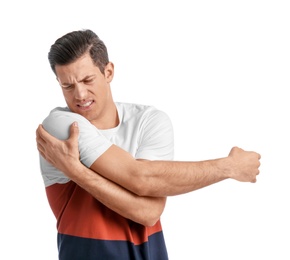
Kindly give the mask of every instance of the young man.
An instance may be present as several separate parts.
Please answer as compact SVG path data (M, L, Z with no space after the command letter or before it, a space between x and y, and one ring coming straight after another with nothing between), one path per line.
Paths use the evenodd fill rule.
M173 162L173 134L171 122L165 113L149 106L114 102L110 87L114 72L114 65L109 61L106 47L94 32L87 30L70 32L57 40L51 47L49 54L49 61L60 85L67 104L67 108L55 108L37 129L37 146L40 153L40 164L49 203L57 220L59 260L88 259L168 259L160 218L166 203L166 197L190 192L228 178L254 183L260 167L260 155L254 152L247 152L234 146L227 157L199 162Z

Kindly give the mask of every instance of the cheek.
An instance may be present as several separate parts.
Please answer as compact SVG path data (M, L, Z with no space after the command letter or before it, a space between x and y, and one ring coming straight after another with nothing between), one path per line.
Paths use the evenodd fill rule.
M67 104L69 104L73 102L73 95L67 93L63 93L64 98Z
M64 98L67 100L71 99L73 96L73 91L62 90Z
M108 95L108 87L103 85L99 85L97 89L96 87L93 92L94 94L97 98L98 99L103 99L107 97Z

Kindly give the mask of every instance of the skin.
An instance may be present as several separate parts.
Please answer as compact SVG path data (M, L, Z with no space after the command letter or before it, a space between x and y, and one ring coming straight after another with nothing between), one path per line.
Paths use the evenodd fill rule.
M114 75L114 65L110 61L104 69L104 74L102 74L98 67L95 66L89 54L85 54L75 62L65 66L56 65L55 70L56 68L57 79L62 89L63 95L67 104L71 111L79 114L83 116L99 129L108 129L118 126L119 120L116 107L113 100L110 85ZM88 106L83 106L86 104L91 104Z
M166 197L190 192L210 185L229 178L245 182L256 182L256 177L259 173L260 157L258 153L241 149L234 146L227 157L218 159L195 162L180 162L136 160L129 154L117 146L113 145L100 157L93 163L90 169L86 168L79 160L78 143L78 124L73 124L70 129L71 134L69 139L62 141L55 138L46 132L41 125L37 128L36 137L38 150L43 157L61 171L69 178L83 188L108 207L121 215L144 225L153 225L160 217L166 204ZM89 55L85 55L70 65L56 66L57 79L61 85L64 97L69 108L74 112L84 116L99 129L107 129L117 126L119 122L117 111L112 96L110 86L114 73L114 65L108 62L103 75L93 63Z

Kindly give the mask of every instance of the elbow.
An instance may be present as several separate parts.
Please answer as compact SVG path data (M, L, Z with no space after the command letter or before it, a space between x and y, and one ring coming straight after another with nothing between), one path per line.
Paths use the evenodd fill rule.
M147 214L145 217L145 215L136 217L135 219L132 219L133 221L138 223L142 225L147 227L151 227L155 225L157 223L161 216L161 214L154 214L156 215L151 214Z
M153 226L159 221L162 214L165 206L165 201L164 204L164 205L156 207L158 208L148 210L146 216L144 213L142 221L142 225L149 227L151 227Z
M159 220L164 210L166 202L166 198L154 198L155 202L155 205L151 207L141 208L139 210L135 211L135 213L132 219L134 221L144 226L150 227L155 225Z
M139 224L142 224L144 226L148 227L152 227L153 226L157 223L160 218L160 217L158 218L147 219L143 221L141 221L143 222Z
M130 190L137 195L140 196L144 197L149 196L158 196L158 190L156 190L156 185L154 185L154 179L146 169L146 167L144 167L144 161L138 161L137 166L136 166L131 174L131 183L132 185Z
M137 195L142 197L153 196L154 196L154 192L153 191L148 184L147 180L145 180L142 178L138 178L138 179L135 183L132 192L133 192Z

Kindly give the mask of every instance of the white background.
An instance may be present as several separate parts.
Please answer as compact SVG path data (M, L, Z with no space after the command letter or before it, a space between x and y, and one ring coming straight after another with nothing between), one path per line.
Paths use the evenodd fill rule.
M115 78L112 85L115 100L153 105L169 114L175 128L176 160L201 160L227 156L232 146L237 146L262 153L259 181L253 184L228 180L188 194L169 198L162 219L170 260L196 259L201 260L265 259L290 260L289 169L289 119L290 105L289 98L290 44L290 9L287 0L199 1L128 1L87 1L1 1L1 38L0 42L1 86L1 204L1 259L25 259L50 260L57 259L56 240L56 224L47 202L39 168L35 139L35 131L38 125L53 107L65 105L61 92L47 61L47 54L51 44L59 37L70 31L86 28L94 30L107 45L111 61L115 64Z

